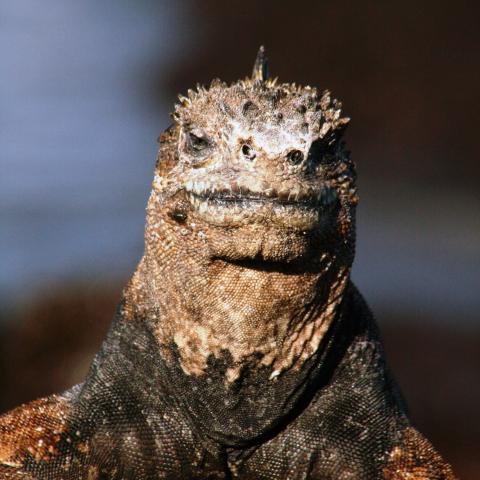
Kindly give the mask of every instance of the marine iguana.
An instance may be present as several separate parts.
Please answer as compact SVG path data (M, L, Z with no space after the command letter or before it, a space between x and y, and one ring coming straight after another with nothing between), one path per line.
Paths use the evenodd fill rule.
M149 479L164 478L315 479L454 479L451 468L410 424L400 394L386 366L377 328L366 304L349 278L354 255L356 190L354 165L341 138L349 119L342 116L340 103L329 93L268 78L266 58L261 47L251 77L229 85L218 80L180 97L173 115L174 124L162 134L151 194L148 202L144 254L124 293L110 330L83 383L62 394L53 395L14 409L0 418L0 479Z

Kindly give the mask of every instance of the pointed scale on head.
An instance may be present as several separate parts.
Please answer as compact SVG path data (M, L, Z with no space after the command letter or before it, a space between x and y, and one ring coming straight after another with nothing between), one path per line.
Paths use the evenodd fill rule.
M268 73L268 63L263 46L259 50L254 65L252 76L229 85L217 79L213 80L208 88L198 86L195 90L189 89L186 96L180 95L173 116L174 120L183 125L192 125L199 116L210 114L215 114L219 121L231 119L243 116L252 120L256 117L255 112L269 114L270 118L280 124L284 120L302 122L303 129L308 128L319 138L323 138L328 135L341 134L348 123L350 119L341 115L341 103L332 97L328 90L319 95L316 88L299 86L294 83L277 84L277 78L270 79Z

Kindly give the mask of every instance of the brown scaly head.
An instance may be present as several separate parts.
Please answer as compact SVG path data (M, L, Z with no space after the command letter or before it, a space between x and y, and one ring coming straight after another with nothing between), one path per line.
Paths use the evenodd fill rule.
M341 138L349 119L341 116L341 103L331 97L328 91L319 94L315 88L298 86L290 83L279 84L276 79L269 79L264 51L261 46L251 77L229 85L215 79L207 89L200 86L181 97L173 115L175 123L162 135L154 185L161 207L170 216L165 222L194 225L198 231L202 231L211 257L237 261L249 260L274 262L313 261L323 252L322 244L341 249L346 257L352 257L354 246L354 207L357 201L354 168ZM149 222L158 225L159 212L150 210Z

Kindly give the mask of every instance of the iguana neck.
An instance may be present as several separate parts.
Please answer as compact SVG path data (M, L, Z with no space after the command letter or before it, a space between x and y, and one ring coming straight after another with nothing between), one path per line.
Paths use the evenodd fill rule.
M205 372L209 357L230 356L231 366L226 373L226 381L230 383L237 379L243 368L262 366L271 367L271 379L277 376L285 370L298 367L317 350L324 335L337 313L349 278L349 268L338 264L334 256L324 254L314 267L308 269L295 267L271 268L252 263L230 262L190 254L185 244L176 243L176 248L159 258L147 249L125 293L127 311L134 312L137 318L144 318L154 335L165 358L171 361L172 346L178 353L181 366L186 374L198 376Z

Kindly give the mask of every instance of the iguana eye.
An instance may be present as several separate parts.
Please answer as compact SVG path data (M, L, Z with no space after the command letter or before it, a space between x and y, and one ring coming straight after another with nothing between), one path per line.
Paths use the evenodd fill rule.
M197 134L192 132L187 132L187 146L189 150L193 153L199 153L211 146L211 142L205 135L201 134Z
M301 151L297 150L292 150L287 154L287 158L290 163L294 165L297 165L301 163L304 157L303 153Z

